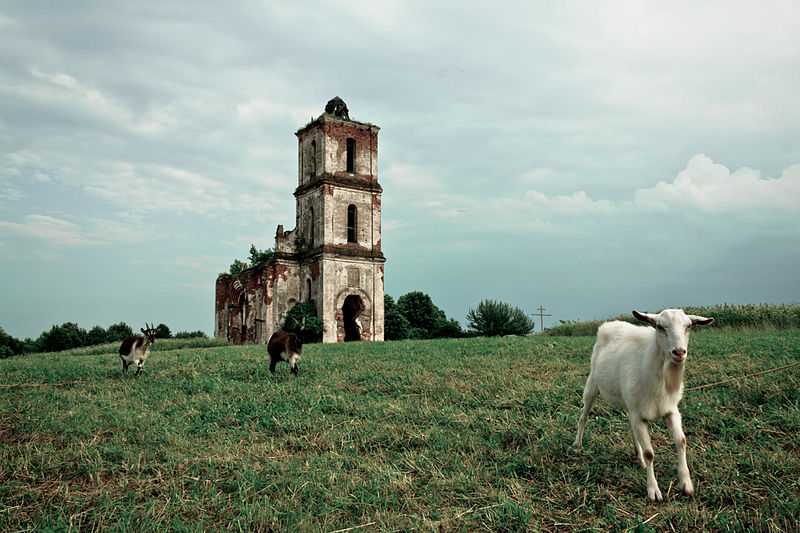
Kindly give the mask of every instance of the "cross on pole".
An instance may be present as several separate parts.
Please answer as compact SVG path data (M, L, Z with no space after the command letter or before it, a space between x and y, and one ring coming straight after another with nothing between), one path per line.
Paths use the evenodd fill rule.
M537 310L540 312L536 313L535 313L531 316L538 316L540 319L540 332L544 332L543 323L543 319L544 315L549 317L553 315L549 314L545 314L544 312L546 309L540 305Z

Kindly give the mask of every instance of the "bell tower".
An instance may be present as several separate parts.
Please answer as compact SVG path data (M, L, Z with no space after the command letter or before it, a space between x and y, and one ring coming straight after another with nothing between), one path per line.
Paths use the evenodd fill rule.
M383 340L384 257L381 248L381 187L378 181L377 149L379 127L370 123L356 121L350 118L348 107L340 97L329 100L321 115L296 132L298 140L298 185L294 193L296 200L296 256L300 264L300 290L302 299L313 301L324 324L323 341Z

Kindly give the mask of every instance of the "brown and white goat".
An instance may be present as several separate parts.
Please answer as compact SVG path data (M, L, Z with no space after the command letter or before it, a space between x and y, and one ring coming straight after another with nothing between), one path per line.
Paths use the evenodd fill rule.
M302 340L298 335L281 330L272 334L268 342L267 349L270 359L270 371L274 374L277 363L281 361L287 361L291 368L291 372L297 376L299 371L297 363L302 353Z
M157 330L146 323L146 329L140 329L143 335L135 335L125 338L122 342L119 349L119 355L122 362L123 373L127 373L129 366L135 363L137 367L136 376L142 372L145 361L149 354L150 348L155 341Z
M654 453L646 423L664 418L670 430L678 456L677 470L679 481L678 488L688 495L693 495L694 489L686 459L687 443L678 406L683 394L683 374L688 354L689 332L691 327L712 324L713 318L685 314L682 309L666 309L656 315L633 311L633 317L653 327L640 327L621 321L606 322L599 327L591 359L591 368L583 393L583 409L580 416L574 447L581 447L588 416L597 397L601 397L613 406L627 410L636 453L640 463L647 472L647 493L650 500L663 500L654 473Z

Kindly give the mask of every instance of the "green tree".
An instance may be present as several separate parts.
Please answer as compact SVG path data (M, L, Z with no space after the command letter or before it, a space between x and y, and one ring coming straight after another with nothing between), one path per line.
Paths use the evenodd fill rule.
M464 332L459 322L454 319L446 319L446 318L437 322L433 337L438 338L459 338L464 336Z
M322 339L323 327L322 322L316 313L315 307L311 302L297 303L287 314L284 320L283 329L286 331L298 334L304 343L318 342Z
M409 323L409 338L423 338L456 337L464 336L459 322L446 317L445 313L434 304L430 296L420 291L412 291L400 297L397 301L396 307Z
M108 334L106 330L100 326L94 326L87 334L87 345L95 345L102 344L108 342Z
M170 329L166 324L160 323L156 328L156 339L168 339L172 337Z
M39 338L38 343L42 350L48 352L55 352L80 347L87 345L87 332L75 323L69 322L60 325L53 325L50 330L42 333Z
M107 336L108 342L115 342L120 341L134 334L133 333L132 328L124 322L121 322L116 324L112 324L107 331Z
M249 255L249 260L250 266L254 266L267 263L273 258L274 254L273 249L258 250L253 243L251 245Z
M384 294L384 336L386 340L400 340L409 338L411 333L411 327L408 321L398 308L393 298L389 294Z
M236 258L233 263L230 265L229 270L230 275L235 276L239 275L243 271L248 268L248 264Z
M430 296L420 291L413 291L399 297L397 303L397 308L407 320L411 328L411 338L431 338L436 328L438 321L444 319L444 314L433 302Z
M525 335L531 332L535 326L532 319L528 317L524 311L507 303L493 300L482 300L475 309L470 309L466 317L471 331L482 336Z
M24 343L21 341L6 333L2 327L0 327L0 358L8 357L12 355L20 354L24 352Z

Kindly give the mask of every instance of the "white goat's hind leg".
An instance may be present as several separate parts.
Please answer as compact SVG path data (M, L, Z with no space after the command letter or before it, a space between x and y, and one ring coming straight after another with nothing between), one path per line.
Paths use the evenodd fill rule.
M631 412L630 417L631 427L638 445L642 449L647 472L647 491L649 500L657 501L661 501L663 498L654 474L654 454L646 422L637 414Z
M593 384L591 373L586 382L583 395L583 408L579 419L576 437L573 446L577 448L581 447L584 433L589 414L596 399L598 394L598 388Z
M632 427L631 428L632 435L634 446L634 453L643 469L646 468L646 465L642 449L638 441L635 433Z
M682 417L677 409L666 417L666 423L670 430L677 452L677 470L679 481L679 487L686 495L690 496L694 494L694 489L687 463L687 443L685 435L682 428Z

